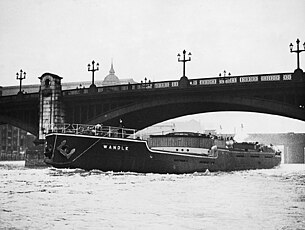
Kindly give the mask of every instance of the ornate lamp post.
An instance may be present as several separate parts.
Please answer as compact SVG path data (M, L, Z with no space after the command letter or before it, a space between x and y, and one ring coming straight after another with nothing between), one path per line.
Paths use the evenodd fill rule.
M303 44L304 49L302 50L299 49L299 45L300 41L298 38L296 41L297 45L297 49L295 50L293 50L293 45L291 42L289 46L290 47L290 51L291 53L293 52L297 53L297 69L300 69L300 64L299 53L303 52L304 50L305 52L305 41Z
M22 86L22 79L23 81L26 77L26 72L23 72L23 70L20 70L20 74L18 73L16 73L16 79L20 81L20 86L18 94L22 94L21 88Z
M92 82L91 86L95 86L94 83L94 72L99 70L99 63L96 63L96 69L95 66L95 62L93 59L92 63L92 67L90 70L91 65L89 63L88 66L88 71L91 72L92 72Z
M179 52L177 56L178 56L178 62L183 62L183 76L181 77L186 77L185 72L185 63L189 61L191 61L191 57L190 56L192 55L189 51L189 57L190 58L186 59L186 52L187 51L183 50L183 59L181 60L180 58L181 56Z

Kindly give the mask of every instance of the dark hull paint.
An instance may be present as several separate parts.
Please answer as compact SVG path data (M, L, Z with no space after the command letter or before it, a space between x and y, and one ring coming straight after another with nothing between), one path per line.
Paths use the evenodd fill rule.
M194 154L183 154L152 150L148 148L146 141L130 139L115 138L111 138L95 136L60 134L51 134L46 136L47 145L50 150L50 158L45 159L46 163L57 168L79 168L87 170L96 169L104 171L113 171L118 172L123 171L127 172L154 173L183 173L204 172L208 169L210 171L228 171L239 170L271 168L280 164L281 156L276 156L272 153L258 153L239 151L218 150L217 157L210 157ZM58 150L65 149L67 153L72 152L71 156L67 157ZM61 144L65 143L64 148Z

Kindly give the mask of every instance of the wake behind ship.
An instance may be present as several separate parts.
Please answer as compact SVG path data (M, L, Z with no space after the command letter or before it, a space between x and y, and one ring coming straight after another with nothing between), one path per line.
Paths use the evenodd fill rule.
M272 168L280 164L281 160L280 152L276 151L272 146L267 146L257 143L239 143L218 136L195 133L172 133L165 135L159 135L151 136L148 141L137 139L135 135L136 130L116 127L73 124L71 125L66 124L50 127L46 136L45 162L50 165L57 168L79 168L87 170L96 169L104 171L125 172L154 173L189 173L211 171L226 171L256 169L265 169Z

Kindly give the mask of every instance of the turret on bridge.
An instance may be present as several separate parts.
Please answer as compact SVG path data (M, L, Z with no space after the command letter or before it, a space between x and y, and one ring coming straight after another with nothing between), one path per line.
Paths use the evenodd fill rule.
M39 97L39 104L40 102L39 111L39 140L45 140L45 133L48 127L59 124L63 124L65 121L65 114L64 105L62 99L62 95L61 80L62 78L54 74L46 73L39 78L41 83Z

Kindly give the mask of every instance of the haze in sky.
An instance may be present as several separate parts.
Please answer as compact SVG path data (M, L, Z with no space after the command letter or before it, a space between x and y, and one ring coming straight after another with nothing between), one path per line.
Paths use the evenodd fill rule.
M95 80L103 80L109 71L112 58L116 74L120 79L131 78L139 82L145 78L154 81L179 79L182 75L182 64L177 62L177 54L185 50L192 53L192 61L187 63L186 74L189 78L216 77L225 70L233 75L247 75L251 74L293 72L296 67L296 56L289 52L289 43L295 44L297 38L305 43L305 0L194 0L190 1L176 0L114 0L110 1L102 0L54 0L50 1L38 0L0 0L0 86L19 85L15 74L21 69L28 73L22 84L40 84L38 79L44 72L50 72L63 77L63 82L82 81L91 81L91 75L87 70L87 65L93 60L100 63L100 69L95 75ZM244 116L248 117L246 122L258 131L268 123L287 131L305 132L305 122L268 115L268 119L259 115L224 113L226 117L239 120ZM218 113L212 116L204 114L214 121L224 117ZM305 56L301 53L301 68L305 69ZM271 128L270 132L279 130Z

